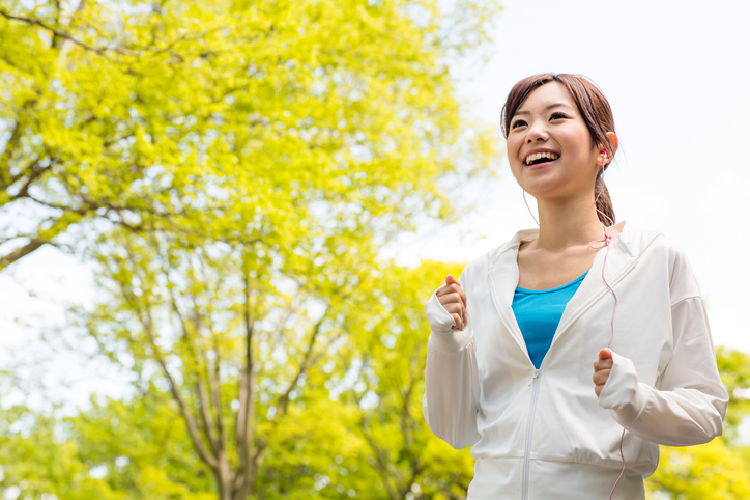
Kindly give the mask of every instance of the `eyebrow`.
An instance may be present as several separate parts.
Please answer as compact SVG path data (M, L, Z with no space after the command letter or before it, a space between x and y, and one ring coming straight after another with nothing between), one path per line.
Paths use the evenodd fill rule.
M571 106L565 103L557 103L546 106L543 110L544 111L550 110L550 109L558 107L563 107L572 108ZM514 116L519 115L525 115L530 114L530 111L520 110L515 113Z

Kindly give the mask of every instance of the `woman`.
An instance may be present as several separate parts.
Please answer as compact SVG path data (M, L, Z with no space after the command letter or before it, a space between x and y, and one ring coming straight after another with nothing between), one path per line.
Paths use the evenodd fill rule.
M502 122L511 169L522 189L538 200L540 228L519 231L510 242L469 263L458 281L450 275L425 306L432 332L428 344L424 414L433 433L456 448L472 445L476 473L468 489L468 499L644 499L643 479L654 472L658 463L658 444L681 446L705 443L720 435L728 397L718 373L708 321L695 279L682 249L661 235L624 222L614 225L614 212L601 176L618 149L611 109L599 89L581 76L544 74L525 79L514 85L503 109Z

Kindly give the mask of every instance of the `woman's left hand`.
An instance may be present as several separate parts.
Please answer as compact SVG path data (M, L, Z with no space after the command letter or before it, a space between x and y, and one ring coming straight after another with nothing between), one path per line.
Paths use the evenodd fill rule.
M595 371L594 373L593 380L596 386L595 391L598 397L599 397L604 386L608 379L613 364L612 355L609 349L603 349L599 351L598 359L594 364Z

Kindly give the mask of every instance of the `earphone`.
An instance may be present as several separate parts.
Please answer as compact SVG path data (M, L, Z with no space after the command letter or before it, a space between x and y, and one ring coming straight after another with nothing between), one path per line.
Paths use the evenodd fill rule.
M612 316L610 324L611 330L611 334L607 349L610 349L614 336L614 320L617 307L617 297L613 289L606 280L604 273L611 240L611 236L607 232L606 226L604 226L604 239L588 243L590 248L599 249L606 247L606 251L602 268L602 279L612 294L614 299L614 304ZM623 446L626 429L624 427L619 446L620 453L622 458L623 467L620 474L613 485L610 495L609 500L612 500L615 489L618 483L623 476L626 468L626 463L623 450ZM603 156L602 163L602 174L606 160L606 148L602 148L599 153ZM603 216L613 225L614 221L608 216L596 208L597 212ZM595 199L595 208L598 200L602 192L600 192ZM593 246L592 243L602 243L602 246Z
M606 280L604 273L606 265L609 249L612 239L607 230L607 226L603 224L604 228L604 239L595 241L589 242L589 247L596 250L607 247L602 268L602 279L612 294L614 299L614 306L610 324L611 330L611 334L610 339L607 345L607 349L610 349L614 336L614 320L617 307L617 297L614 290ZM626 428L623 428L622 436L620 441L619 448L622 459L623 466L621 471L612 488L609 499L612 500L615 489L620 480L623 476L626 469L626 463L623 450L623 446ZM596 211L609 221L610 226L614 225L614 221L610 217L599 210L596 206L603 190L596 195L595 204ZM607 157L605 148L602 148L599 153L603 156L602 161L602 170L599 175L602 175ZM539 226L539 223L531 212L525 197L525 190L524 192L524 201L530 214Z

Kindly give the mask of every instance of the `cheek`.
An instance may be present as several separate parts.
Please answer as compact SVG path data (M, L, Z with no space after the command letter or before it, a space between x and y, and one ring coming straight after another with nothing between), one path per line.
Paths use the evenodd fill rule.
M523 185L522 180L524 177L524 168L518 160L509 156L508 161L509 159L510 168L514 178L519 185Z
M508 158L512 166L512 162L517 160L523 141L511 135L506 141Z
M522 172L523 167L521 163L517 158L517 156L510 154L507 155L510 167L514 177L518 178L518 175Z

